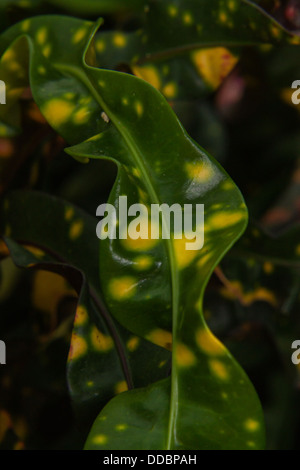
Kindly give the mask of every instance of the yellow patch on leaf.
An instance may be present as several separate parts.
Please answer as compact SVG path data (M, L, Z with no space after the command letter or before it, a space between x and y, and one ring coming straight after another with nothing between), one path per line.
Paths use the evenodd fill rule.
M42 108L43 113L50 124L55 126L59 126L67 123L69 120L75 108L75 105L63 99L57 98L53 98L46 103Z
M180 367L185 368L193 366L196 362L196 358L193 352L185 345L181 343L180 343L176 345L176 350L175 352L177 365Z
M198 72L210 86L214 89L218 88L223 81L226 77L232 70L236 64L238 59L233 55L225 48L221 47L216 47L218 48L214 48L199 50L192 54L192 59L195 65Z
M144 66L133 66L133 71L136 76L146 81L156 88L159 89L161 88L161 81L160 76L158 71L154 66L150 65L146 65Z
M74 360L77 359L82 356L87 352L88 347L86 342L85 339L79 336L75 333L73 333L72 336L70 348L68 357L68 361Z
M135 294L136 290L137 282L136 278L135 278L131 276L122 276L124 277L115 278L110 281L109 287L109 291L112 297L116 300L122 301L130 298Z
M91 341L93 345L94 348L98 351L102 352L106 352L112 349L113 347L113 341L111 337L106 335L105 335L101 332L95 327L94 326L91 332Z
M152 331L147 335L147 339L155 344L156 344L169 350L173 349L172 348L172 333L168 331L160 329L156 329Z
M225 354L226 350L222 344L209 330L202 328L203 329L199 329L196 333L196 340L197 344L202 351L209 355L221 355Z
M221 380L228 380L229 376L229 373L226 367L221 361L215 360L210 360L209 362L209 366L213 374L214 375Z
M122 382L118 382L115 387L115 394L119 394L124 392L128 390L128 386L126 381L120 381Z

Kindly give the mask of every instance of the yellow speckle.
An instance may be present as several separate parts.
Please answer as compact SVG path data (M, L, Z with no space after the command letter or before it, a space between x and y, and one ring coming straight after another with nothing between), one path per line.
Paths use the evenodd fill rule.
M120 381L122 382L118 382L115 387L115 394L119 394L124 392L128 390L128 386L126 381Z
M96 327L93 327L91 331L91 341L94 348L98 351L102 352L106 352L112 349L114 344L112 338L109 336L105 335L99 331Z
M189 240L183 235L181 239L174 239L173 242L174 251L177 263L179 269L183 269L190 265L194 259L198 256L199 253L198 250L186 250L186 243L194 242L192 241L194 240Z
M201 350L210 355L221 355L225 354L225 349L221 342L208 330L203 328L199 329L196 333L196 341Z
M228 19L226 13L221 11L219 15L219 19L221 23L226 23Z
M138 178L141 178L141 171L137 168L133 168L132 171L133 175Z
M41 75L45 75L46 73L46 68L43 66L39 66L37 69L38 73Z
M139 338L135 336L131 338L130 338L127 343L127 349L131 352L135 351L138 347L140 343L140 338Z
M77 359L85 354L87 350L87 345L86 341L75 333L72 334L71 344L69 352L68 358L69 362L71 360Z
M39 29L36 34L36 39L39 45L43 45L45 42L47 38L47 29L44 27L43 27Z
M263 265L263 269L266 274L271 274L274 270L274 265L270 262L265 262Z
M300 43L300 37L295 35L293 35L289 40L290 43L295 45L299 45Z
M227 369L225 365L221 362L217 360L210 360L209 362L209 366L213 374L218 378L222 380L228 380L229 376L228 370Z
M69 120L71 115L74 110L75 105L67 101L59 98L54 98L48 101L43 107L42 110L48 122L52 125L59 126L65 124Z
M206 183L212 179L214 175L214 172L212 167L209 163L205 162L201 162L203 163L186 163L185 165L185 169L188 177L198 183Z
M160 241L159 239L152 238L151 239L150 234L148 238L144 238L132 239L132 238L128 236L127 238L121 240L122 245L128 250L138 252L150 250L156 246Z
M89 109L86 107L84 107L80 109L74 114L73 121L74 123L78 125L86 123L88 121L90 112L89 113Z
M158 71L158 69L151 65L147 65L145 66L133 66L133 71L136 76L146 81L156 88L160 90L161 84L160 76Z
M297 256L300 256L300 244L298 245L297 246L295 252Z
M143 115L144 109L142 103L140 101L136 101L135 104L135 109L139 117L141 117Z
M282 34L282 30L277 26L273 24L271 26L271 32L273 36L274 37L279 39Z
M230 180L225 180L222 185L222 189L227 191L232 190L236 189L235 188L235 187L234 183Z
M50 44L46 45L43 49L42 52L44 56L44 57L49 58L50 54L51 54L52 48Z
M97 40L95 44L96 51L100 53L101 53L105 50L106 46L104 41L102 40Z
M118 33L116 33L113 38L113 42L115 46L121 48L125 47L127 40L124 34Z
M177 87L175 83L174 82L170 82L164 86L163 90L162 90L164 95L169 99L173 99L176 95L177 93Z
M78 220L73 222L70 228L69 235L70 239L73 240L77 239L82 233L83 229L84 226L82 221L80 220Z
M153 262L152 258L149 256L140 256L134 259L134 268L139 271L143 271L148 269L152 266Z
M21 26L21 30L24 32L28 32L28 31L30 28L30 20L27 20L23 21L23 22Z
M76 327L79 326L80 326L87 322L88 316L87 310L83 305L79 305L76 310L74 323Z
M196 358L193 352L185 345L181 343L180 343L176 345L176 361L178 366L181 367L189 367L193 366L196 362Z
M74 209L71 207L67 207L65 210L65 219L66 221L70 221L73 218L74 214Z
M135 295L137 284L137 279L131 276L122 276L124 277L116 278L111 280L109 286L109 291L111 295L115 300L120 300L118 301L125 300L130 298Z
M225 400L229 399L228 398L228 394L226 392L222 392L221 395L221 397Z
M107 440L107 436L103 434L100 434L96 436L93 439L93 443L97 445L102 445L106 444L108 439Z
M193 23L193 19L192 15L188 12L187 12L183 14L183 22L187 25L189 25Z
M122 103L125 107L126 106L129 104L129 101L127 97L123 97L122 99Z
M172 350L172 333L165 330L159 329L155 329L147 335L147 339L152 342L156 344L169 350Z
M89 381L85 384L89 387L93 387L94 386L94 382L93 381Z
M221 212L211 216L208 223L209 223L209 227L212 229L222 229L233 225L239 222L243 219L244 215L242 212Z
M175 17L178 13L178 9L177 7L173 5L169 5L168 8L168 12L171 17Z
M244 423L244 425L245 429L251 432L253 432L257 431L260 427L260 423L257 421L251 418L248 418Z
M123 431L127 429L128 427L128 425L126 424L119 424L117 425L116 425L115 429L118 431Z
M86 35L87 32L85 28L79 28L74 35L72 40L73 44L77 44L78 43L82 40L83 40Z
M39 248L34 246L28 245L24 245L24 249L25 248L35 256L38 258L42 258L45 254L45 252Z
M15 60L15 51L11 48L7 50L6 50L2 57L2 61L5 62L9 62L13 60Z

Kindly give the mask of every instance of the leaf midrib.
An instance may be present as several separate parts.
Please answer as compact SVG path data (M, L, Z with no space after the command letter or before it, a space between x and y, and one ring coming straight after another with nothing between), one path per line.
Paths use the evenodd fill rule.
M155 204L160 204L159 198L155 190L141 156L142 153L133 140L125 126L121 124L119 120L106 104L95 88L87 74L78 67L70 65L53 64L59 71L73 74L76 77L85 85L99 105L109 117L124 140L132 155L135 162L143 177L151 199ZM175 342L174 338L176 330L178 313L178 275L176 267L176 262L173 244L170 238L162 240L166 245L170 261L171 286L172 298L172 316L173 346ZM177 405L177 389L176 366L173 353L172 362L171 393L170 402L169 427L168 428L166 449L169 450L172 448L172 443L173 429L175 425ZM165 225L164 215L162 213L162 224ZM95 69L85 64L84 64L86 68Z

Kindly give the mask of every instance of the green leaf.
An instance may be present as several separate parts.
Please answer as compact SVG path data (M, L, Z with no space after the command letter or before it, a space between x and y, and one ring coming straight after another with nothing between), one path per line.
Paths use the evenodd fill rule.
M157 347L142 339L135 336L108 316L102 301L98 284L97 260L99 249L95 233L96 219L92 217L68 202L37 192L13 191L5 198L1 215L1 231L6 234L5 242L16 265L23 268L48 270L60 274L68 280L78 293L78 301L74 323L67 368L68 382L71 396L78 415L85 422L94 417L105 403L116 394L135 386L143 386L166 376L170 366L169 352Z
M123 70L125 65L130 66L136 75L148 81L171 100L189 96L193 93L198 96L216 89L235 65L240 52L240 46L255 44L299 44L299 37L286 30L264 10L252 2L232 0L215 0L208 2L199 2L194 0L168 1L148 1L144 9L144 18L137 30L132 32L120 29L101 32L95 36L94 42L97 65L102 68Z
M176 441L170 449L185 450L230 450L257 449L264 440L264 430L257 419L257 403L253 391L242 382L243 375L239 375L239 379L231 389L234 396L220 403L215 393L215 385L213 380L208 380L207 376L203 377L203 385L201 389L201 395L193 402L187 400L184 404L184 413L177 416L176 421ZM127 392L113 399L103 410L96 420L86 442L85 449L90 450L126 450L131 449L158 450L170 448L168 441L169 417L170 378L143 389ZM230 409L230 418L228 410L229 401L234 408ZM192 395L193 391L189 389L188 394ZM227 392L223 391L224 397Z
M86 41L90 42L98 25L72 19L49 17L31 19L26 33L30 46L30 83L34 98L48 121L73 147L66 151L83 162L90 158L109 158L118 165L118 176L108 201L118 208L119 196L126 195L129 203L163 204L205 204L205 241L203 249L187 250L187 238L176 239L173 232L170 239L122 240L105 240L101 241L100 272L101 289L105 303L113 316L134 334L168 349L171 345L171 332L173 337L172 372L170 379L149 386L156 397L153 421L150 426L147 410L152 408L152 394L144 390L129 392L111 402L109 410L115 407L124 418L129 416L133 398L138 412L133 421L125 421L128 435L136 436L136 425L143 434L142 449L153 435L152 448L164 449L241 448L263 448L263 421L259 401L249 380L230 354L208 329L202 313L203 294L211 273L220 260L244 231L247 221L247 211L240 192L222 168L195 142L188 136L163 96L146 82L130 75L91 67L85 63ZM114 411L109 411L106 422L107 433L99 438L97 421L88 441L102 448L120 448L114 432ZM24 23L11 29L2 37L7 45L22 33ZM136 444L126 440L126 448L134 448Z

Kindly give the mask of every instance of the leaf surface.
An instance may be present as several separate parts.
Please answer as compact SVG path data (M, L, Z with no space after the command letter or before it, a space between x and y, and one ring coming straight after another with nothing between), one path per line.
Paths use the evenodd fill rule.
M188 136L165 99L158 91L146 82L128 74L94 68L85 62L87 47L99 25L72 19L49 16L44 18L32 18L26 28L26 38L30 46L30 84L34 98L48 122L73 146L66 151L82 162L90 158L106 158L115 162L118 168L118 175L108 202L118 209L121 196L126 195L128 206L139 202L149 208L151 204L192 205L194 218L199 204L205 204L204 248L188 250L193 225L180 240L172 227L170 236L165 239L106 239L101 241L99 268L102 296L111 315L132 333L166 349L173 349L171 378L153 384L147 389L130 391L108 404L108 415L100 414L87 441L87 448L120 448L114 421L116 413L124 418L123 446L135 449L137 434L145 433L139 448L174 449L236 448L262 448L264 440L263 420L259 402L250 381L227 350L214 336L207 327L202 310L204 290L214 268L242 233L247 223L247 210L240 192L219 164ZM24 33L24 22L3 34L4 47ZM162 227L166 228L168 224L166 212L162 218ZM198 225L194 236L202 233ZM105 434L101 425L105 420ZM133 400L135 413L131 413Z

